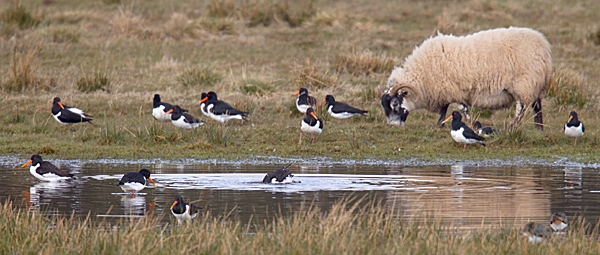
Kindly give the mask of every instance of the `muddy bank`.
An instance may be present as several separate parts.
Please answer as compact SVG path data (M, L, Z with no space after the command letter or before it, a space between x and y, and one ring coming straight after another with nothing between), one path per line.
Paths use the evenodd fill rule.
M241 165L290 164L323 165L321 166L334 165L358 165L381 166L428 166L461 165L475 167L514 166L551 166L596 168L600 168L600 163L587 163L577 162L565 157L558 157L552 160L544 159L534 159L518 157L510 159L459 160L447 159L424 160L413 158L391 160L369 159L333 159L326 157L290 158L271 156L256 156L251 158L235 159L220 159L216 158L204 159L191 159L167 160L158 158L152 159L138 159L134 160L126 159L113 159L109 158L103 159L69 160L56 159L49 156L43 159L63 165L71 165L75 166L87 164L97 164L120 165L126 164L143 165L163 164L174 165L219 164L228 165ZM7 168L18 167L25 162L29 156L0 156L0 166Z

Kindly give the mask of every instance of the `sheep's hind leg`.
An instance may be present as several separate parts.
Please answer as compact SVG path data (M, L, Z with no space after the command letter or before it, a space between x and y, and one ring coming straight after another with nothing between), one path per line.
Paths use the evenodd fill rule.
M441 123L445 120L448 107L450 106L448 105L443 105L439 112L440 116L437 123L437 126L441 128L444 127L444 124Z
M512 122L511 122L509 126L509 130L512 130L517 127L517 126L520 122L526 109L527 108L524 108L522 103L520 102L522 101L517 100L515 104L515 115Z
M467 105L463 104L459 104L459 108L461 112L465 115L465 118L468 124L471 125L472 125L471 120L471 118L469 114L469 110Z
M538 98L532 105L532 106L534 113L534 119L535 127L540 130L543 131L543 124L542 107L541 98Z

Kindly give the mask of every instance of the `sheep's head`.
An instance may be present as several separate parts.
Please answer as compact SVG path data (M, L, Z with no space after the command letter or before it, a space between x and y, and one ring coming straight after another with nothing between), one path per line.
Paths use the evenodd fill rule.
M399 96L396 94L383 93L381 100L381 104L383 108L389 125L394 125L403 126L409 113L405 108L402 108L402 102L404 99L403 95Z

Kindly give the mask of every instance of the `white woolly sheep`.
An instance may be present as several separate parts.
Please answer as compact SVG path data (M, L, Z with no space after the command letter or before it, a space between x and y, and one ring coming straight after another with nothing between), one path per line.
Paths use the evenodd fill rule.
M535 115L534 119L536 127L543 129L542 109L541 100L548 86L552 68L552 64L550 44L540 32L527 28L512 27L487 30L464 36L443 35L439 34L424 41L421 46L416 47L412 54L406 58L403 67L395 67L390 76L387 84L389 96L382 97L382 103L389 123L403 125L408 112L419 109L426 109L440 114L437 126L442 126L448 106L452 103L457 103L469 121L468 106L492 110L508 108L514 101L516 105L515 116L509 126L514 127L519 123L527 106L532 105ZM393 101L395 105L387 105Z

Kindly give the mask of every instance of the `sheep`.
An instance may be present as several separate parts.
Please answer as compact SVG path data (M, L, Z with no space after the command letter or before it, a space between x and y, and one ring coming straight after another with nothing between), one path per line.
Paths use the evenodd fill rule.
M442 35L441 33L424 41L421 46L416 47L411 55L406 58L403 67L395 67L388 79L387 85L389 97L383 96L382 102L389 124L404 125L404 121L397 121L406 117L411 110L424 109L439 113L438 126L443 127L442 122L451 103L457 103L469 122L468 107L496 110L510 107L514 101L516 107L514 119L510 122L510 127L516 127L528 106L532 105L535 116L534 121L537 128L543 131L542 107L541 100L548 86L552 68L552 64L550 44L540 32L527 28L510 27L486 30L465 36ZM390 102L397 105L384 105Z

